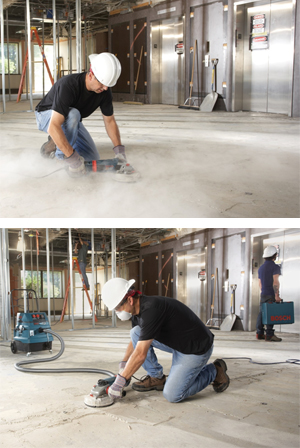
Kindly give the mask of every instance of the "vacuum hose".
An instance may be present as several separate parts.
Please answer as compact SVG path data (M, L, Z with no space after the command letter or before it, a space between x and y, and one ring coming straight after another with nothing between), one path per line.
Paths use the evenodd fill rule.
M14 367L18 370L23 372L46 373L50 372L53 373L76 372L84 372L104 374L111 377L115 377L115 374L107 370L100 369L86 368L81 368L47 369L37 369L21 367L23 365L52 361L59 358L63 354L65 346L64 342L61 336L49 329L44 329L43 332L52 334L54 336L59 340L61 344L61 348L58 354L50 358L43 359L29 360L22 361L15 364L14 363Z

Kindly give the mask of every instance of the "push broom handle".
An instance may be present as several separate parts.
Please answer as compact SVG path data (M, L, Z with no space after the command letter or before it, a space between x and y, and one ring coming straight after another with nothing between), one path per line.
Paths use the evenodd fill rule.
M218 270L218 268L216 268L214 282L213 298L213 302L211 306L211 321L213 317L214 308L215 294L216 285Z
M196 40L194 45L193 52L193 56L192 71L190 87L190 93L189 98L190 104L191 106L191 102L193 87L193 82L194 72L195 58L195 54L197 50L197 40Z

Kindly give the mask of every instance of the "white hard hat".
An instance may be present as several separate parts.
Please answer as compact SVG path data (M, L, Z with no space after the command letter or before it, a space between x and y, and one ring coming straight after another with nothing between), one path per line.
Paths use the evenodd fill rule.
M121 73L121 65L118 59L114 54L105 52L98 54L90 54L89 58L91 65L92 70L95 76L100 83L107 87L112 87L116 84L119 77Z
M130 288L135 282L134 278L128 281L122 278L113 278L104 284L102 291L102 298L105 305L107 306L109 310L113 310L122 300Z
M271 257L277 253L277 248L274 246L267 246L264 250L263 254L263 258L267 258Z

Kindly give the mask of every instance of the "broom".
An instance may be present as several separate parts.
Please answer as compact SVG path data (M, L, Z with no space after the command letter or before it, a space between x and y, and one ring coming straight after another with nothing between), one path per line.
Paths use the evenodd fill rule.
M191 76L190 89L189 98L187 98L184 104L185 105L180 105L179 108L183 109L187 109L198 110L199 112L199 106L196 106L192 103L194 103L194 101L192 97L193 85L194 70L195 62L195 57L197 52L197 69L198 67L198 57L197 44L197 40L195 40L195 44L193 49L193 53L192 72ZM199 89L199 82L197 82L198 86L198 91Z

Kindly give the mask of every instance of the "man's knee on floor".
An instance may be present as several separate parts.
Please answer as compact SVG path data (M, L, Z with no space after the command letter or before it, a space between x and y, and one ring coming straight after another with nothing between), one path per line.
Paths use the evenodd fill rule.
M168 388L166 384L163 390L163 395L166 400L171 403L174 403L182 401L182 396L177 393L169 387Z

